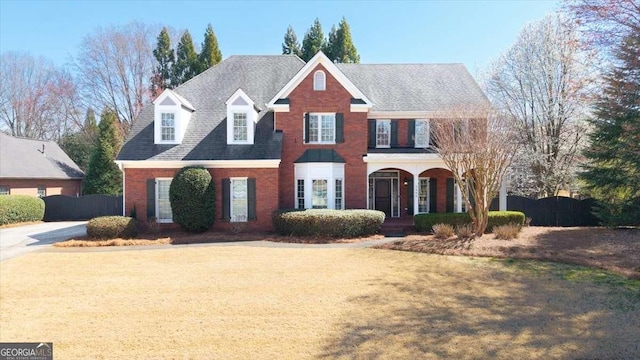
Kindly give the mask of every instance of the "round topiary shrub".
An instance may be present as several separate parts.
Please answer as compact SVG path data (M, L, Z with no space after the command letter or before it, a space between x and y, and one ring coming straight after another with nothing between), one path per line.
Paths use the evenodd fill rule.
M136 237L138 232L136 220L130 217L120 216L101 216L103 217L92 218L87 224L87 234L89 238L96 239L108 239L119 238L128 239Z
M170 186L169 195L173 216L173 221L178 224L185 230L193 232L202 232L208 230L213 224L215 220L215 188L213 180L209 172L205 169L201 167L185 167L178 172L173 179Z
M385 218L384 212L373 210L363 210L359 209L347 210L311 209L307 210L279 210L274 212L272 216L274 227L277 233L288 236L311 236L352 238L374 234L380 231L383 222Z
M10 224L14 223L36 221L40 221L44 218L45 205L44 201L38 197L23 195L0 195L0 225Z

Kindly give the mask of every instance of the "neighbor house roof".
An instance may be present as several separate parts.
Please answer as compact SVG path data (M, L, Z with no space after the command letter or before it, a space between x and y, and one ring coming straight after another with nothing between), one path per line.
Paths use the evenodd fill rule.
M14 137L0 132L0 178L33 179L82 179L85 175L75 162L53 141L48 141Z
M143 108L130 133L128 139L116 160L213 160L280 159L282 144L282 134L273 130L273 114L267 111L266 104L305 64L299 57L290 55L278 55L276 56L232 56L176 88L173 92L184 98L195 109L192 116L181 144L173 145L162 145L154 144L154 106L151 104ZM259 110L254 145L226 145L226 129L223 122L227 114L226 102L239 88L255 102L255 106Z
M436 111L465 106L485 106L489 105L488 99L463 64L336 64L338 68L347 77L369 98L373 105L372 111Z

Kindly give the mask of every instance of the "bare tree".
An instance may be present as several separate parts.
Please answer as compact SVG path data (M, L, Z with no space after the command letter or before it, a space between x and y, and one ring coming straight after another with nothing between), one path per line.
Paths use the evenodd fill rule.
M153 73L154 60L152 52L152 43L155 36L159 31L155 28L136 21L122 26L111 26L107 28L99 28L84 38L81 44L76 64L80 84L88 102L95 108L110 108L115 109L118 118L123 124L122 128L128 130L135 121L143 105L150 100L150 83Z
M7 132L15 136L43 139L58 139L66 133L75 130L79 123L79 115L76 89L73 79L69 73L56 67L49 61L41 57L36 59L26 53L2 53L0 65L0 126Z
M553 195L558 189L572 187L577 170L578 156L585 140L586 126L585 120L592 91L593 77L589 68L583 63L589 54L582 53L575 24L558 15L549 15L540 21L529 24L522 30L515 44L493 64L486 85L487 91L495 106L511 115L514 120L521 145L514 161L514 181L509 188L523 195L544 196Z
M432 136L436 149L446 165L451 169L455 182L461 190L461 194L472 220L476 237L481 237L487 228L489 207L499 191L503 178L513 156L515 144L514 139L514 129L511 125L510 116L485 107L471 108L452 109L438 114L432 124Z

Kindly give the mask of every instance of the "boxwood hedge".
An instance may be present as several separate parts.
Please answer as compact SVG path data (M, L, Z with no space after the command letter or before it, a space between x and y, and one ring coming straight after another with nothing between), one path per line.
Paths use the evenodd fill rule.
M433 225L442 223L454 226L471 223L471 216L467 213L430 213L428 214L418 214L414 216L414 223L417 232L432 232ZM523 225L525 221L525 214L517 211L489 211L489 217L488 221L487 232L491 232L494 226L506 225L511 223Z
M10 224L19 222L40 221L43 219L45 208L45 204L43 200L37 197L24 195L0 195L0 225Z
M340 210L318 209L309 209L307 210L278 210L273 213L272 218L275 231L281 235L292 236L305 236L338 237L351 238L370 235L379 232L382 224L386 218L384 212L373 210Z
M194 232L203 232L207 230L214 224L215 218L215 187L214 182L209 172L204 167L184 167L174 177L171 183L169 191L169 195L171 206L173 213L173 221L181 226L184 230Z
M87 224L87 235L93 239L105 239L122 238L127 239L136 237L138 233L137 223L136 220L130 217L120 216L101 216L103 217L92 218Z

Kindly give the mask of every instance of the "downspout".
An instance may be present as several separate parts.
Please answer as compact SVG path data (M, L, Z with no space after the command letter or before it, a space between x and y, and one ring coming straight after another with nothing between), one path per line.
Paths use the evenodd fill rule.
M117 165L119 169L122 173L122 190L123 188L122 197L123 197L122 204L123 208L122 212L122 216L126 216L126 205L125 207L126 201L126 196L125 179L124 164L120 161L114 161Z

